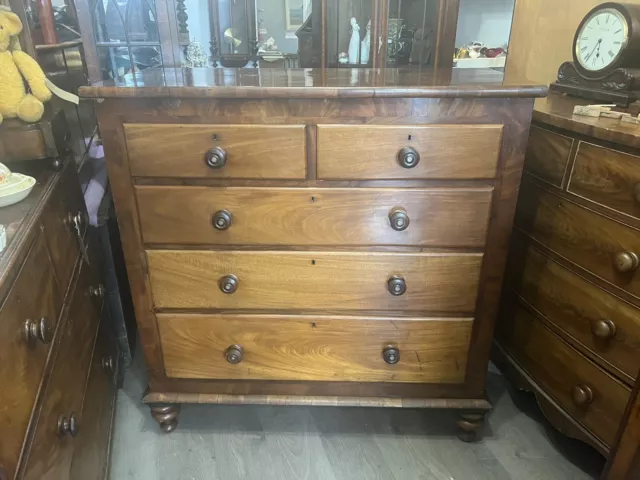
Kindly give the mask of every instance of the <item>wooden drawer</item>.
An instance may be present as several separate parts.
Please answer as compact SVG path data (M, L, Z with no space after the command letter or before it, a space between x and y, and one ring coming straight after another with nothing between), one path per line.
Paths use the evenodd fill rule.
M522 183L516 218L516 225L535 239L554 251L592 273L640 298L640 273L637 268L622 272L617 269L629 267L623 261L626 257L640 255L640 231L616 222L537 187L527 182Z
M611 209L640 219L640 157L624 153L584 142L579 142L575 162L568 186L569 191Z
M467 356L473 321L469 319L370 318L364 317L276 316L159 314L158 321L166 371L168 377L214 379L337 381L372 382L464 383ZM236 364L229 363L225 357L228 347L238 344L242 349L242 360ZM383 358L383 351L387 345L399 349L399 362L388 365Z
M292 309L355 310L383 310L469 313L474 311L482 258L482 254L457 254L356 252L352 253L320 252L274 252L147 250L147 257L154 303L157 308ZM388 280L393 276L401 276L406 284L406 292L398 297L388 293ZM227 275L236 276L238 283L237 290L232 294L223 293L219 281Z
M89 295L90 273L87 268L83 268L80 274L59 345L58 355L55 360L54 369L43 400L32 446L27 460L24 478L28 480L55 479L65 479L69 477L69 472L74 446L80 442L80 437L74 438L69 434L60 436L58 426L61 416L69 420L74 414L81 432L84 426L80 421L82 401L100 318L100 314L94 298Z
M537 250L522 243L512 250L510 269L515 274L510 278L521 278L520 283L509 282L523 299L570 336L603 360L605 365L615 374L622 372L634 380L640 367L640 310L595 286L547 257Z
M425 126L409 125L405 126L387 125L318 125L318 178L323 179L469 179L494 177L501 147L502 125L433 125ZM411 147L419 153L420 161L412 168L404 168L399 161L399 152L406 147Z
M0 425L2 425L2 441L0 441L0 464L11 479L15 470L23 440L25 435L51 345L61 307L61 299L42 233L36 237L21 271L0 311L0 392ZM45 319L46 335L40 341L34 337L28 344L25 337L25 323L28 322L36 328L40 325L41 319Z
M171 124L124 124L131 174L135 176L152 177L204 177L217 178L304 179L306 175L306 145L304 125L193 125ZM210 168L205 164L206 153L215 148L222 148L226 154L226 164L220 168Z
M143 238L146 243L176 244L275 245L406 245L464 247L482 247L485 243L492 193L492 188L464 189L340 189L167 187L146 186L136 188L137 199ZM409 216L409 225L404 231L396 231L391 226L391 214L399 209ZM231 226L225 230L214 228L212 219L214 212L225 210L231 215Z
M506 349L537 382L546 391L572 416L609 446L612 446L631 391L580 354L554 334L531 314L520 307L513 317L499 323L501 343ZM592 401L583 405L573 398L577 388L588 389L592 392Z
M569 159L569 157L574 140L572 138L549 131L540 127L532 126L530 130L529 138L525 158L524 169L529 173L557 187L561 187Z
M80 221L82 236L86 232L87 222L87 214L83 196L78 180L74 162L68 161L61 175L61 179L52 195L42 219L50 254L52 258L60 290L64 294L67 290L79 251L79 241L74 226L73 218L77 217Z

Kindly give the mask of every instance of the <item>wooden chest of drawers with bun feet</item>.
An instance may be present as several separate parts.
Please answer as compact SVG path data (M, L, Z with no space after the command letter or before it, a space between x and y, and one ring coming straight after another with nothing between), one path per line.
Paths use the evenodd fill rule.
M473 439L490 405L486 398L484 382L534 97L546 94L545 87L504 86L493 77L456 78L440 83L432 76L394 70L359 70L356 83L352 72L341 70L163 70L141 71L137 76L81 89L81 96L100 98L97 108L150 383L145 399L165 432L176 428L180 403L364 406L461 409L459 425L465 440Z

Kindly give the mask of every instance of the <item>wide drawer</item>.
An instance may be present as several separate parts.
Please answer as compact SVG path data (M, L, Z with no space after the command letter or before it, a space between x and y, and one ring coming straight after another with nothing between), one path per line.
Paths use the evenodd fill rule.
M532 247L527 248L524 242L515 246L512 250L509 271L514 273L512 279L521 278L519 283L513 281L509 283L521 297L547 318L586 348L605 361L613 372L617 369L632 378L636 378L640 365L640 310L599 288L550 259Z
M70 306L54 367L42 404L33 441L27 461L24 478L30 480L55 479L68 479L74 444L81 440L72 436L72 426L75 421L79 432L83 427L80 421L83 397L100 318L101 301L91 296L90 279L90 272L88 268L82 268ZM65 432L64 427L65 421L69 429Z
M405 126L387 125L318 125L317 170L319 179L462 179L491 178L495 176L501 145L502 125L435 125L423 126L409 125ZM405 157L409 152L413 157Z
M124 124L131 174L135 176L164 177L256 178L279 179L304 179L306 175L306 145L304 125L194 125L172 124ZM216 165L210 166L206 163L207 157Z
M485 242L492 195L492 188L464 189L340 189L167 187L146 186L135 187L143 239L147 243L184 244L266 245L407 245L463 247L482 247Z
M516 225L533 238L557 253L596 275L640 298L640 273L638 269L640 250L640 231L621 224L539 188L527 182L522 183L516 218Z
M36 397L38 391L56 327L61 307L61 297L56 284L52 268L42 234L36 237L21 271L0 311L0 393L0 424L2 428L2 439L0 443L0 464L7 475L13 476Z
M474 312L482 258L482 254L450 254L357 252L351 253L321 252L277 252L148 250L147 254L152 293L156 308L291 309L380 310L437 312ZM233 291L233 278L237 288Z
M569 191L611 209L640 219L640 157L580 141L568 187Z
M503 346L509 352L546 392L550 394L567 412L603 441L608 446L612 446L630 395L630 390L588 360L554 334L531 314L522 308L518 308L514 316L500 323L499 337Z
M574 140L572 138L549 131L540 127L532 126L530 131L525 158L524 167L525 171L534 175L541 179L546 181L555 186L561 187L569 159L569 157Z
M468 349L472 327L472 319L435 319L297 316L201 315L181 315L159 314L158 321L166 372L169 377L218 379L383 382L464 383Z

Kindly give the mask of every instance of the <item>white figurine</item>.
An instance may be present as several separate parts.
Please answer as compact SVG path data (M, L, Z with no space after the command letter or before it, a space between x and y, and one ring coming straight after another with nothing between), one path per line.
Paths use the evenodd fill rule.
M360 38L359 32L360 28L355 17L352 17L350 21L352 33L349 45L348 54L348 59L350 64L357 64L359 60Z
M368 64L369 60L371 44L371 18L367 24L365 36L361 43L360 62L362 64Z

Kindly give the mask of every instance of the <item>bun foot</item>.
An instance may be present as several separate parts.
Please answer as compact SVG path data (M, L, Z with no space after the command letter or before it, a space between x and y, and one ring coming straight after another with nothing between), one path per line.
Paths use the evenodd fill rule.
M460 440L467 443L473 442L479 439L479 431L484 425L484 423L486 412L462 412L457 422L459 430L457 435Z
M164 405L151 405L150 408L152 417L159 423L161 430L165 433L169 433L175 430L178 424L178 418L181 408L179 404L166 404Z

